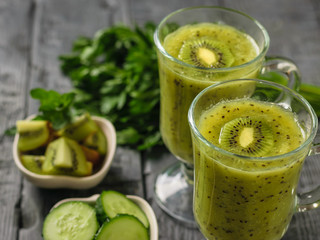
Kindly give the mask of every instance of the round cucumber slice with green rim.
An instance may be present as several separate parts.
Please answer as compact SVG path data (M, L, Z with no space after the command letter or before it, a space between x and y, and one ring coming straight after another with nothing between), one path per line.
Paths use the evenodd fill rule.
M50 211L50 212L46 217L44 221L42 232L43 238L45 240L80 240L91 240L94 238L95 234L99 228L99 224L97 220L95 210L93 207L86 203L78 201L72 201L63 203L57 207Z
M95 240L107 240L105 239L112 240L148 240L149 236L147 228L135 217L131 215L119 215L109 220L111 221L107 221L102 225L97 234Z
M129 199L124 195L120 193L115 191L110 190L108 191L103 191L97 200L96 205L96 209L99 220L101 222L105 221L106 218L112 219L113 218L120 214L125 214L132 215L139 219L143 224L147 228L149 228L149 222L145 214L138 205Z

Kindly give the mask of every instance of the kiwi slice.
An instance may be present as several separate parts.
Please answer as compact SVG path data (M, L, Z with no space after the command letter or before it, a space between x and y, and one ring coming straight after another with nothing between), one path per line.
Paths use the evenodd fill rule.
M65 136L74 140L79 141L83 140L85 138L90 134L96 131L97 131L98 127L96 123L91 118L89 114L83 114L83 115L79 117L72 123L68 125L59 131L58 130L58 135L61 136Z
M84 139L83 144L85 146L95 150L99 152L100 155L105 155L107 151L107 141L105 136L101 129L99 128L98 130L90 134Z
M45 153L45 160L42 166L42 169L45 174L60 175L65 175L84 176L92 174L92 163L87 161L84 153L79 144L75 141L66 137L61 137L56 140L51 142L48 146Z
M230 67L234 61L234 57L228 47L227 47L221 42L212 39L208 37L204 37L200 38L197 38L186 40L181 47L179 52L178 59L186 63L200 67L211 68L221 68Z
M42 167L42 165L45 159L45 156L41 155L24 155L24 154L20 156L20 159L25 168L32 172L39 174L43 174Z
M226 123L223 127L221 131L219 140L222 148L239 155L252 156L256 157L259 156L265 156L272 149L273 143L273 136L271 127L261 119L257 118L245 117L241 117L232 120Z
M54 141L56 141L56 149L57 149L55 157L52 161L54 166L60 168L72 168L73 166L73 154L72 150L68 144L67 139L68 138L62 137Z
M50 138L50 128L49 123L48 121L40 120L35 121L29 120L20 120L16 122L17 132L19 133L18 148L21 151L28 151L36 149L48 143L48 142Z

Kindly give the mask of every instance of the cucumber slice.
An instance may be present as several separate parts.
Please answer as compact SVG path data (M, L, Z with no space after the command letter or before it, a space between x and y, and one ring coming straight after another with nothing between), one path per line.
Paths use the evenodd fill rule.
M99 228L99 224L97 220L95 210L93 207L86 203L78 201L69 201L71 202L66 202L53 209L46 217L44 221L42 232L43 238L45 240L80 240L91 240L94 238L95 234Z
M124 195L116 191L108 190L110 191L103 191L97 200L96 205L96 210L98 218L101 223L105 221L106 218L112 219L113 218L120 214L125 214L132 215L139 219L143 224L147 228L149 228L149 222L144 212L141 210L139 206L129 199Z
M147 228L135 217L131 215L118 215L118 216L114 218L109 221L106 221L99 230L95 239L96 240L107 240L105 239L112 240L148 240L149 236Z

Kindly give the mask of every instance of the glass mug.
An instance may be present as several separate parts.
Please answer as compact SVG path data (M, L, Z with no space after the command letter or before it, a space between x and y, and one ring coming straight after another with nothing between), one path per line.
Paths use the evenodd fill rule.
M299 85L299 73L297 68L290 60L279 57L266 58L266 53L269 47L269 37L267 32L261 24L250 16L235 10L219 7L192 7L173 12L161 21L154 34L154 40L157 48L159 69L160 85L160 129L163 141L171 153L179 160L168 168L159 173L155 181L155 198L160 207L173 217L189 225L195 225L192 209L193 173L192 145L187 116L188 109L192 101L197 94L206 87L220 81L242 78L256 78L259 74L274 71L278 71L284 74L288 80L288 86L294 88ZM226 24L235 28L251 36L256 45L258 52L257 56L250 61L240 65L232 67L220 68L208 68L195 66L185 63L169 54L164 47L164 41L167 35L174 31L177 26L182 26L195 23L196 22L206 22Z
M297 186L301 170L305 159L308 155L320 153L320 148L313 143L318 130L318 118L309 103L301 96L285 86L267 81L254 79L238 79L215 84L205 89L195 98L190 107L188 118L192 134L195 166L194 199L193 207L195 218L202 233L208 240L246 240L250 239L269 240L279 240L284 235L295 212L302 212L318 207L320 188L301 195L297 195ZM256 116L259 108L249 102L253 99L268 103L268 107L276 105L293 113L295 126L300 128L289 128L291 122L277 114L271 118L270 122L276 122L277 130L282 123L285 130L284 134L280 135L281 130L275 134L279 137L273 138L274 143L270 149L275 153L278 145L277 140L285 145L292 144L293 148L278 155L256 156L241 154L236 154L224 149L230 149L229 146L221 148L224 139L221 135L224 128L228 129L226 123L215 123L218 132L221 126L220 134L213 134L213 137L219 138L218 143L209 138L205 130L204 114L216 107L223 102L224 106L218 110L215 114L224 112L222 117L227 118L225 113L227 109L236 112L243 108L242 116L250 115L250 111L257 111L252 115ZM244 104L251 104L253 110L249 110L240 105L225 105L229 101L233 101L241 99ZM292 136L299 134L304 137L295 141ZM234 93L230 95L223 94L227 91ZM231 115L229 120L240 116ZM276 118L282 118L287 120L282 122ZM263 114L270 114L267 109ZM279 140L280 136L284 137L284 140ZM214 128L212 122L210 129ZM216 117L221 115L209 115ZM264 138L268 135L264 132Z

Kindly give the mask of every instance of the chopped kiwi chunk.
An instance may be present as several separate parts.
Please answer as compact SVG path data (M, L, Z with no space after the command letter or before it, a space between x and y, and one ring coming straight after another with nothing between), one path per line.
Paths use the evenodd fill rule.
M24 155L24 154L20 156L21 161L25 168L32 172L39 174L43 174L42 167L42 165L45 159L45 156L41 155Z
M87 161L84 153L80 146L75 140L69 139L65 137L61 137L56 140L51 142L48 146L45 153L45 160L43 164L42 169L45 174L61 175L65 175L84 176L92 174L92 163ZM69 165L71 161L71 166Z
M48 121L40 120L35 121L27 120L19 120L16 124L18 134L19 132L18 149L21 151L28 151L33 150L47 144L50 138L50 129Z
M100 128L98 128L97 131L93 132L86 137L83 141L83 145L84 145L99 152L100 155L105 155L107 151L107 140L104 134Z
M89 114L84 114L72 123L68 125L64 128L59 131L58 135L67 137L77 141L80 141L84 139L89 135L97 131L98 127L96 123L92 120Z

